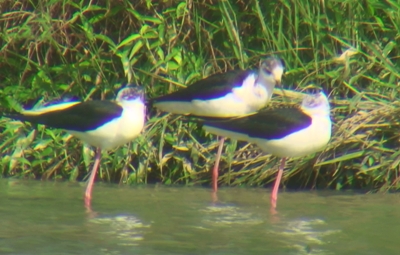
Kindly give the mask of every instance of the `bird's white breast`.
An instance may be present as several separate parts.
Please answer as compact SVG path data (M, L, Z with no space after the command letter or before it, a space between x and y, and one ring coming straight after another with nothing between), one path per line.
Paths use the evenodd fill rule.
M67 131L91 145L107 150L124 144L132 140L140 134L145 124L145 105L139 100L134 100L132 101L124 101L120 103L123 108L122 115L118 118L116 118L94 130L83 132L68 130Z
M300 157L317 152L321 150L326 146L330 139L331 135L331 121L328 115L327 117L314 117L311 125L307 128L298 131L288 135L280 139L262 140L264 139L254 138L250 139L250 141L258 145L264 152L272 154L276 156L283 157Z

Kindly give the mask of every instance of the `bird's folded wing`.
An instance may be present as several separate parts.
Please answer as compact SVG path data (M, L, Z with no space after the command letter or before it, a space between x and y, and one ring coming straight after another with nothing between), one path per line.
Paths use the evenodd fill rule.
M205 130L214 131L218 131L218 135L224 135L223 132L227 131L225 135L229 134L233 135L236 133L238 138L246 136L250 138L259 138L268 140L275 139L280 139L290 134L303 129L311 125L312 118L304 113L299 107L287 107L285 108L276 108L270 109L268 108L253 114L241 117L227 119L213 120L205 120L204 123Z
M3 116L18 120L31 122L37 124L43 124L55 128L77 131L87 131L95 129L116 118L120 117L123 111L122 107L115 102L111 101L106 101L97 100L93 101L64 103L59 105L55 105L35 110L27 110L20 113L4 113Z
M198 81L190 85L184 89L179 90L170 94L165 95L154 99L152 103L173 101L188 102L195 100L208 100L222 97L227 94L232 92L232 88L236 87L241 86L246 77L252 72L250 71L234 70L225 73L217 74L212 75L204 79Z

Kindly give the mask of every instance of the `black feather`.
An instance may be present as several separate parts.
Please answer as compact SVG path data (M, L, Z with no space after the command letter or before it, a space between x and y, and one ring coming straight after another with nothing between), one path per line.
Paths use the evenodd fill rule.
M151 103L175 101L188 102L195 100L208 100L222 97L231 92L232 92L232 88L242 86L243 81L254 71L246 70L234 70L224 73L214 74L206 78L200 80L185 88L169 94L152 99Z
M271 140L272 139L280 139L290 134L308 127L312 122L312 118L303 112L297 105L296 107L274 108L267 108L254 114L248 115L244 117L216 120L205 120L203 125L240 133L245 134L251 137Z
M22 121L27 121L36 124L43 124L50 127L83 132L93 130L116 118L121 116L123 109L121 106L111 101L97 100L89 101L76 104L68 108L44 113L37 115L25 115L22 113L6 113L2 116Z

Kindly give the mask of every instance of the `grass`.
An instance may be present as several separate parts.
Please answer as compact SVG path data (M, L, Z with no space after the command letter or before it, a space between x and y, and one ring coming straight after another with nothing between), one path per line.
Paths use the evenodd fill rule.
M157 2L146 0L132 2L125 0L108 3L101 1L17 1L3 0L0 4L0 81L1 110L18 110L22 106L29 107L56 99L77 96L84 100L114 98L116 89L124 82L138 83L145 87L148 96L153 97L174 91L208 75L237 68L254 68L262 57L275 53L285 60L287 71L284 77L284 93L278 88L273 103L298 102L299 93L313 83L330 93L334 130L331 142L323 152L303 158L291 159L284 175L284 185L294 188L362 188L374 191L399 190L399 106L397 102L399 91L399 44L400 4L396 1L367 0L361 3L350 1L281 0L273 2L263 1L188 1L166 0ZM100 176L103 181L129 183L154 183L196 185L209 185L217 143L216 137L206 133L195 123L189 123L180 117L158 112L151 108L145 133L133 142L104 155ZM3 156L0 163L3 177L74 180L86 179L88 166L92 163L93 152L79 141L61 131L22 123L3 118L0 122L0 150ZM274 180L279 160L271 155L264 155L255 147L246 143L229 141L224 148L219 183L223 185L242 185L265 186ZM351 48L356 54L347 54Z

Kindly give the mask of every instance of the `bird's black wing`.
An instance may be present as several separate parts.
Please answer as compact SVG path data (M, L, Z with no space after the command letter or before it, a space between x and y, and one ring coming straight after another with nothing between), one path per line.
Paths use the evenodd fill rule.
M89 101L78 103L67 108L45 112L38 114L32 114L32 112L28 111L20 113L5 113L3 116L18 120L31 122L37 124L43 124L50 127L83 132L93 130L116 118L121 116L123 109L121 106L111 101L93 100L95 101Z
M267 108L256 113L242 117L220 120L205 120L204 125L247 135L250 137L270 140L273 139L280 139L290 134L308 127L312 122L312 118L303 112L298 106L294 107L278 108Z
M200 80L190 85L185 88L169 94L152 99L152 103L174 101L189 102L193 100L207 100L222 97L231 92L232 92L232 88L236 87L241 86L246 77L250 75L253 72L249 70L235 70L220 74L214 74L206 78Z

